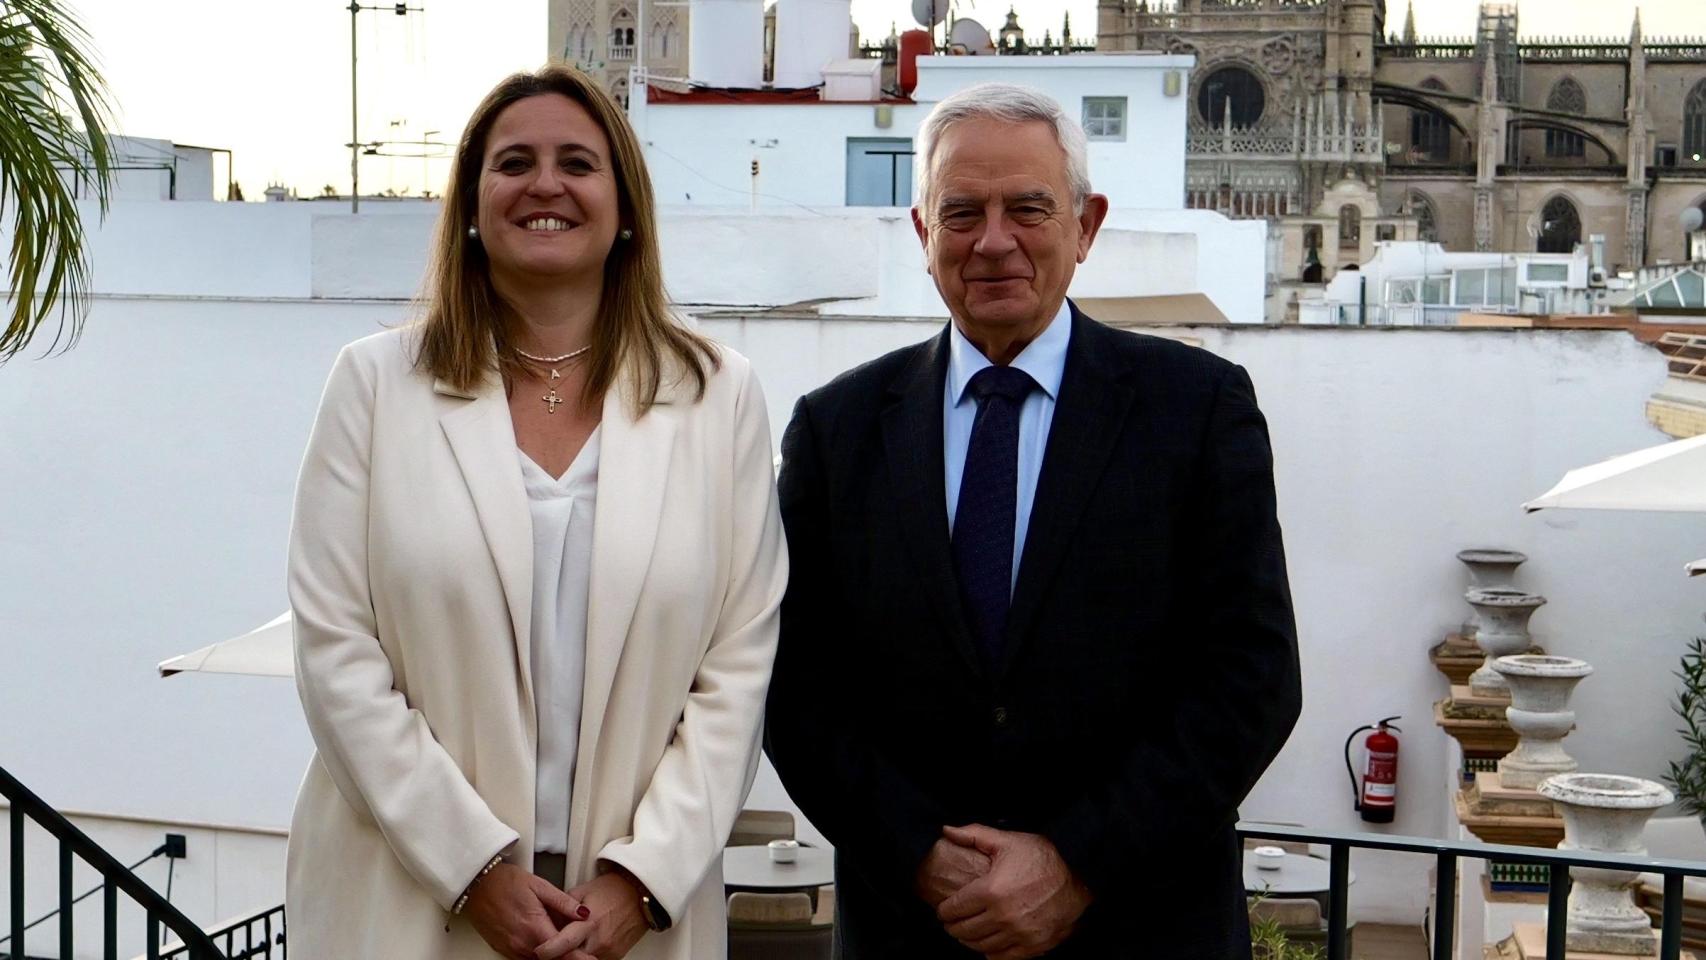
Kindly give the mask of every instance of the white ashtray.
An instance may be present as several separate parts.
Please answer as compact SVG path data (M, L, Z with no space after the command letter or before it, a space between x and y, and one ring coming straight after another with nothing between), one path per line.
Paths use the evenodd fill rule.
M1282 865L1286 855L1283 848L1275 846L1257 846L1251 852L1258 870L1278 870Z
M791 863L795 862L800 845L797 840L789 839L771 840L767 845L770 858L774 863Z

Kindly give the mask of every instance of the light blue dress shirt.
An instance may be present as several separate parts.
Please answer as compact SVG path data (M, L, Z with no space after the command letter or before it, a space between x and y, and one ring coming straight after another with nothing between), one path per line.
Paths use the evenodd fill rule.
M1071 312L1065 299L1047 328L1009 364L1028 373L1040 388L1031 392L1020 409L1015 530L1011 583L1015 585L1028 530L1028 524L1066 360L1071 331ZM977 410L977 400L966 392L972 375L993 364L950 322L948 366L944 400L944 458L946 502L950 533L953 528L965 462Z

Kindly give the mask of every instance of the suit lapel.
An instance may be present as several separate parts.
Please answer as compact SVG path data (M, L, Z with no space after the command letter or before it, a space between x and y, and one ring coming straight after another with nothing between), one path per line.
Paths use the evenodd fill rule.
M1112 453L1114 443L1135 399L1135 389L1105 365L1106 351L1096 342L1108 333L1072 306L1072 336L1031 512L1017 583L1003 638L1001 672L1004 677L1026 639L1044 591L1065 554Z
M501 379L492 377L474 392L460 391L439 380L434 385L435 393L469 400L441 415L440 422L473 501L481 528L494 562L509 611L528 726L533 729L534 704L530 663L530 640L533 568L532 524L516 452L516 440Z
M965 623L951 555L944 489L943 408L949 334L945 328L941 335L918 347L913 363L890 388L891 397L882 419L883 439L900 529L921 571L921 583L954 648L974 673L982 677L984 670Z
M650 410L635 420L624 388L608 391L602 413L596 509L594 520L582 711L577 779L595 768L596 752L609 699L657 539L681 406L676 404L676 388L665 386ZM571 799L570 838L584 834L593 792L577 782Z

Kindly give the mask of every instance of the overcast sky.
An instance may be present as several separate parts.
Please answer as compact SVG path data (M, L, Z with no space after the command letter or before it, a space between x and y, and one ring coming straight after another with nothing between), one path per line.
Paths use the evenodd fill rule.
M120 129L126 133L234 150L236 176L248 198L257 199L271 180L314 194L324 185L348 189L350 14L339 0L288 0L271 4L241 0L70 0L88 28L120 105ZM399 17L387 11L359 15L360 141L391 140L453 139L480 97L505 73L542 64L548 49L545 0L410 0L427 11ZM1635 6L1631 0L1527 0L1519 5L1524 35L1568 34L1626 36ZM446 162L376 157L362 161L363 192L391 187L415 193L427 181L437 193L446 174ZM1058 36L1063 14L1071 11L1075 36L1090 36L1095 31L1095 0L1013 0L1023 26L1038 37L1046 27ZM1706 34L1706 0L1646 0L1641 5L1647 35ZM1473 32L1478 0L1416 0L1416 21L1423 35L1466 35ZM904 30L911 25L908 0L852 0L854 18L866 37L886 36L892 22ZM961 0L960 13L998 30L1009 7L1007 0ZM1390 0L1395 30L1403 22L1402 0Z

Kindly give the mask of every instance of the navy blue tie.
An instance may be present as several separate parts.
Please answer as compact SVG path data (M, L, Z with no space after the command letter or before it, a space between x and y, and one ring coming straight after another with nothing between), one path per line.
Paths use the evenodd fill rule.
M1000 659L1002 635L1010 608L1016 520L1019 416L1024 400L1038 384L1022 370L993 365L975 373L966 389L976 399L978 406L963 468L952 536L952 549L964 608L973 637L987 665L993 667Z

